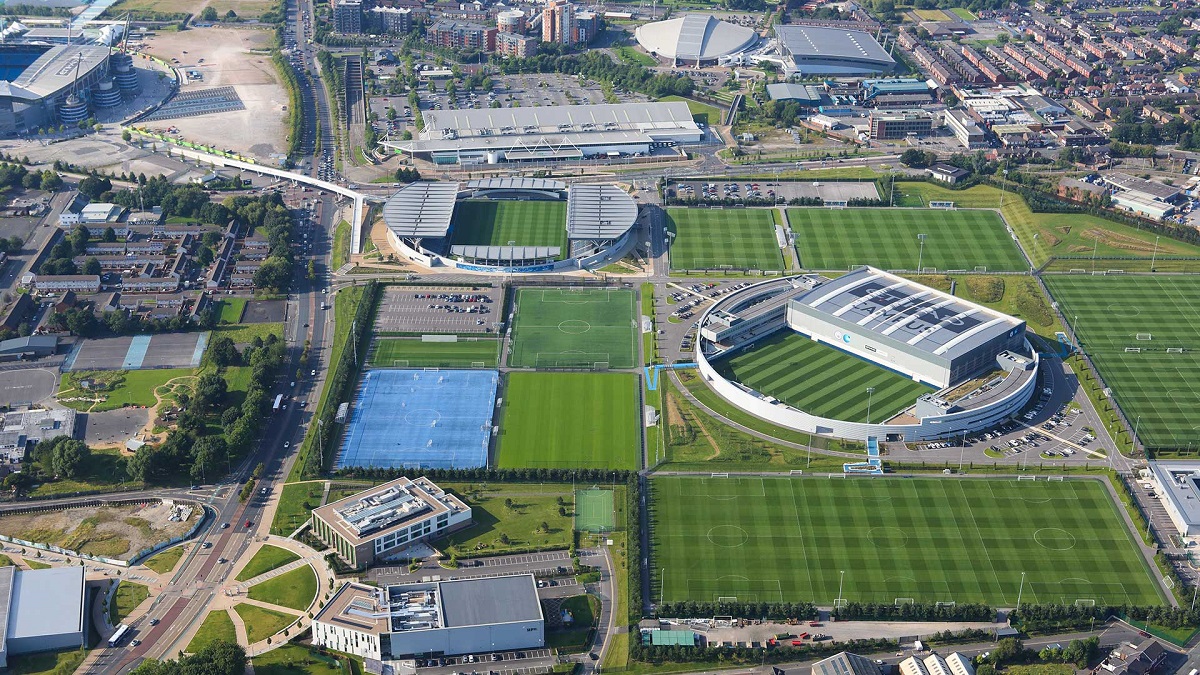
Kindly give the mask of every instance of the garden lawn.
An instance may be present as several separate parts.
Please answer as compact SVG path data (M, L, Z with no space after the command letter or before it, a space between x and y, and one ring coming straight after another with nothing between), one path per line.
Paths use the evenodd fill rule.
M248 639L251 644L258 642L274 635L285 628L296 620L295 616L263 608L245 603L241 603L234 606L234 610L238 613L246 627Z
M306 610L312 602L316 594L318 585L316 576L311 566L306 565L249 587L248 598L301 611Z
M437 547L447 547L460 557L491 555L520 551L551 550L569 547L573 539L572 488L570 484L504 483L490 481L486 483L444 483L440 486L462 497L472 509L473 526L452 534L436 542ZM542 522L549 526L543 531L538 531ZM560 507L566 515L560 515Z
M178 545L167 549L149 558L142 563L148 568L160 574L166 574L170 572L175 568L185 551L183 545Z
M246 581L298 559L300 556L289 550L269 545L263 545L251 559L239 574L235 577L237 581Z
M187 653L195 653L214 641L220 640L237 643L235 626L227 611L222 609L209 612L186 649Z

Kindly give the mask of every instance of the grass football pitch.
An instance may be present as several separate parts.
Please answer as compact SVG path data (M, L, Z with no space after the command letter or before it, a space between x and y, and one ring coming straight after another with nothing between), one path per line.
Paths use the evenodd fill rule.
M795 236L802 266L809 269L841 270L865 264L884 269L914 270L919 266L940 271L955 270L1020 271L1030 268L1000 218L991 210L900 209L853 209L789 208L786 214ZM919 234L926 235L922 252Z
M607 363L609 368L630 368L635 366L634 297L632 291L619 289L521 289L516 296L516 311L509 365L517 367L573 367L590 368L597 363Z
M567 254L566 217L566 203L561 201L541 201L537 200L505 201L481 200L460 202L457 206L453 218L451 230L451 245L462 245L505 246L511 244L519 246L559 246L563 255Z
M1113 389L1115 399L1131 422L1139 417L1138 434L1145 445L1154 448L1194 448L1200 446L1200 425L1194 412L1200 408L1200 276L1065 276L1053 275L1044 278L1068 323L1075 325L1083 349L1091 356L1107 386ZM1167 350L1184 349L1182 353Z
M637 408L636 379L633 375L617 373L547 373L511 372L506 379L497 464L500 468L603 468L635 470L640 468L640 412Z
M499 341L494 339L466 340L461 339L456 342L427 342L413 338L377 338L369 358L369 365L376 367L458 367L463 368L478 367L491 368L496 367L498 361Z
M1014 607L1019 592L1024 603L1075 604L1077 600L1093 600L1098 604L1160 604L1164 601L1104 485L1088 479L1059 482L973 479L670 477L652 479L652 586L668 601L712 601L735 596L739 602L809 602L832 606L840 590L845 601L893 603L904 598L919 602L983 602L1002 607Z
M726 267L737 269L782 270L784 263L775 233L772 211L767 209L734 209L672 208L667 210L669 231L676 234L670 249L671 269L714 269Z
M841 420L866 422L870 404L870 422L878 423L913 405L921 394L932 392L932 388L791 331L779 331L773 335L761 340L752 348L717 362L716 368L722 375L812 414ZM869 395L867 387L875 388Z

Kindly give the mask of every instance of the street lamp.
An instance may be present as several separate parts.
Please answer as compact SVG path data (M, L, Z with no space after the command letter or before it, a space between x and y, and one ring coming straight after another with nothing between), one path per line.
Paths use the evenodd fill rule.
M835 610L839 600L843 600L842 595L844 576L844 570L839 572L839 590L837 599L835 601Z
M1026 574L1025 572L1021 572L1021 583L1020 587L1017 601L1016 606L1016 610L1019 611L1020 607L1022 592L1023 594L1023 585Z
M928 235L920 232L917 236L920 245L918 263L916 271L919 275L921 273L923 258L923 247Z
M873 392L875 391L875 387L867 387L866 390L868 394L868 405L867 409L866 420L867 424L870 424L870 418L871 404L873 396Z
M1151 272L1153 273L1155 270L1156 257L1160 236L1156 236L1152 258Z

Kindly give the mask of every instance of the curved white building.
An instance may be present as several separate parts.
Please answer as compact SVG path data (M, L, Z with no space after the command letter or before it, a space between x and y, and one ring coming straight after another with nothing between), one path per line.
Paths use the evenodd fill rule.
M653 55L673 60L678 63L701 65L716 63L722 58L743 52L755 46L760 36L752 29L725 22L708 15L691 14L675 19L645 24L636 29L635 36L640 45Z
M1037 389L1039 357L1025 337L1025 322L877 269L865 267L833 280L811 275L762 282L725 297L702 315L695 356L703 380L722 398L757 417L794 430L856 440L915 441L951 437L992 427L1022 411ZM941 389L915 398L911 407L881 424L827 418L808 413L723 376L713 364L747 349L775 331L791 329L809 338ZM966 392L961 385L992 370L996 376Z

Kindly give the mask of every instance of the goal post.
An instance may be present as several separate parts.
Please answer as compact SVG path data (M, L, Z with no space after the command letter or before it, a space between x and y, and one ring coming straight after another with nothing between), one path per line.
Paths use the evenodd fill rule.
M1125 353L1141 353L1142 349L1139 347L1125 347Z
M397 368L407 368L409 365L409 359L392 359L392 367Z
M735 604L739 601L737 596L718 596L717 601L718 604Z
M730 474L726 472L724 473L713 473L711 474L711 478L729 478Z
M1033 475L1018 475L1017 478L1018 482L1023 481L1036 481L1037 476Z
M914 598L910 597L897 597L894 601L894 605L898 607L904 605L908 605L915 604Z
M1096 603L1095 599L1091 598L1081 598L1075 600L1075 606L1080 607L1094 607Z
M1148 341L1152 340L1152 333L1136 333L1135 339L1141 341Z

